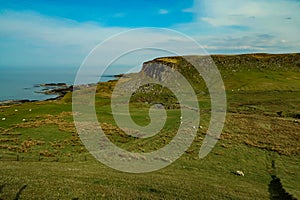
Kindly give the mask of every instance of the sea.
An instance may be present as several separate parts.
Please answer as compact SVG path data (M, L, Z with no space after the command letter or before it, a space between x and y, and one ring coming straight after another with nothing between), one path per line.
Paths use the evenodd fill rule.
M69 85L73 85L75 80L78 68L72 67L0 67L0 101L13 100L26 100L24 99L33 100L44 100L56 97L56 95L48 95L41 93L42 89L41 84L54 83L65 83ZM99 79L99 81L103 82L114 79L113 74L106 74ZM94 74L90 74L90 76L95 76Z

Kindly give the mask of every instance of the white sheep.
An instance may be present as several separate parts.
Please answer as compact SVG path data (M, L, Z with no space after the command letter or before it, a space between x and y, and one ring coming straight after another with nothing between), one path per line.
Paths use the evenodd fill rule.
M31 110L33 109L29 109L29 112L33 111Z
M23 122L27 121L25 120L27 119L22 119Z
M7 118L2 118L2 121L5 121L6 119Z
M15 112L19 111L17 110L19 109L15 109Z
M242 171L238 170L234 173L239 176L244 176L244 173Z

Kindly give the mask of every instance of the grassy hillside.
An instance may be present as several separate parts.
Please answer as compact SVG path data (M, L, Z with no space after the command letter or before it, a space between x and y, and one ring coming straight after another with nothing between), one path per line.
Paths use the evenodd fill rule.
M198 154L207 130L210 116L210 98L203 80L197 76L192 66L180 57L159 58L147 63L155 62L162 63L175 68L189 79L197 93L201 112L201 120L196 138L193 143L180 159L160 171L143 174L130 174L119 172L109 168L97 161L88 153L78 137L73 123L71 99L71 93L66 94L64 98L56 101L35 102L0 107L0 199L13 199L17 197L21 199L267 199L281 195L291 195L296 198L300 198L300 73L300 54L277 55L261 54L226 56L220 55L212 56L221 73L227 94L228 108L225 126L220 139L211 153L199 161ZM151 122L147 111L152 102L161 102L169 106L167 110L167 122L160 134L147 139L138 139L128 136L118 128L111 113L110 102L110 95L117 81L98 84L96 98L96 111L98 119L107 136L116 144L125 149L136 152L149 152L162 147L170 142L180 124L180 111L176 105L176 99L168 90L155 86L153 90L147 90L147 86L141 89L132 97L130 107L132 117L137 124L146 125ZM238 170L244 171L245 176L238 176L234 173Z

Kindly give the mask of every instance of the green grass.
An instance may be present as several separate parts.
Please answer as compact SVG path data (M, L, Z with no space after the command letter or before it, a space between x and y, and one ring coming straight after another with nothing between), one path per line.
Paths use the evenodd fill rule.
M21 199L163 199L270 199L269 185L274 174L279 177L285 190L296 198L300 198L300 139L299 135L300 131L297 115L300 111L300 81L299 73L296 69L275 71L273 68L261 70L239 66L236 68L222 69L221 72L224 79L228 102L228 111L225 125L220 139L210 154L202 160L197 157L209 124L210 114L210 99L208 94L198 93L199 105L201 109L200 127L193 143L181 158L167 167L158 171L142 174L131 174L119 172L108 167L95 160L82 145L73 124L70 94L58 101L25 103L21 105L0 106L0 120L5 116L6 120L0 122L0 199L14 199L21 187L27 185L21 193ZM97 89L96 102L96 111L98 119L109 139L122 148L135 152L149 152L162 147L170 142L180 124L180 110L171 106L167 111L167 120L163 129L158 135L144 139L138 139L127 135L117 127L111 112L109 95L115 82L101 84ZM130 111L133 119L137 124L145 126L150 122L148 111L151 104L141 101L142 96L137 95L131 102ZM155 96L152 92L147 98L151 97L153 101L159 101L165 96ZM245 173L245 177L234 175L236 170L241 170ZM198 89L205 91L204 85L197 85ZM272 160L275 164L276 168L272 167ZM277 113L282 111L281 116Z

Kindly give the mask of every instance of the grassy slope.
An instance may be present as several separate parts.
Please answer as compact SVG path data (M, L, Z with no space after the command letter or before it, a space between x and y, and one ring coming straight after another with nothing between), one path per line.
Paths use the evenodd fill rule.
M228 101L228 112L225 126L220 140L210 154L202 160L197 160L197 155L206 131L209 119L209 97L204 94L199 94L201 110L201 128L194 142L187 152L178 160L165 169L147 174L128 174L115 171L94 160L82 147L72 123L70 94L60 101L28 103L0 108L0 118L5 117L6 121L0 121L0 199L13 199L18 191L24 184L28 186L21 192L21 198L50 199L96 199L100 198L107 199L161 199L197 199L201 198L228 199L269 199L268 189L271 178L270 174L275 173L280 179L286 191L300 199L299 149L300 143L299 138L300 128L294 117L300 112L300 77L298 68L276 68L256 69L238 65L234 68L221 68L221 73L225 83ZM99 88L96 100L98 119L104 126L109 138L122 147L133 151L146 152L159 148L170 141L179 123L180 111L175 109L168 110L168 120L165 127L159 136L143 140L137 140L125 135L117 128L110 113L109 98L109 92L115 83L103 83ZM142 101L131 104L131 109L134 120L139 124L144 124L150 121ZM244 177L235 176L232 172L240 169L245 173ZM276 164L276 171L272 170L271 163L274 159ZM283 111L280 118L278 112ZM21 121L26 118L26 122Z

